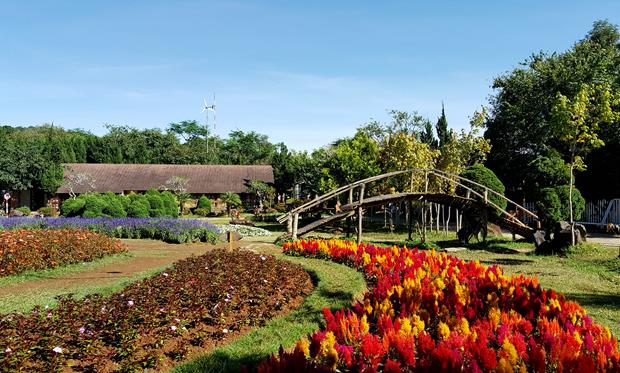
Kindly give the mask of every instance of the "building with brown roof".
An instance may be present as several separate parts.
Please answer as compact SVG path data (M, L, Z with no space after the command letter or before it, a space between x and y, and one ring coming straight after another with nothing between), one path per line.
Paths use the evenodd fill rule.
M64 165L65 169L65 180L69 180L72 175L87 175L92 182L72 185L73 192L77 194L88 192L111 192L118 193L143 192L149 189L162 189L171 178L182 177L187 179L186 192L195 195L207 195L213 198L224 192L234 192L242 195L247 193L247 182L257 180L269 183L274 183L274 177L272 165L183 165L161 164L101 164L73 163ZM70 189L66 183L57 190L59 195L70 194Z

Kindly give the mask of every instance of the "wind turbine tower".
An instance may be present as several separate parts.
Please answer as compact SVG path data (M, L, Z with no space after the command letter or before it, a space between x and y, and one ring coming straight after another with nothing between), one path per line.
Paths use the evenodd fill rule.
M202 111L203 112L205 113L206 119L207 139L206 137L207 143L207 153L209 149L209 111L213 111L213 131L215 134L216 126L216 102L215 93L213 93L213 100L212 105L208 105L206 98L203 100L204 104Z

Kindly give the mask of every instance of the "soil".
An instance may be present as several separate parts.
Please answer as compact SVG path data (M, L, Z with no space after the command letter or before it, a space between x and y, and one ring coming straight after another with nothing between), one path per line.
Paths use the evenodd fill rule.
M39 279L5 285L0 285L0 298L10 295L21 295L52 289L66 290L68 294L74 289L82 286L86 283L90 285L104 285L112 283L124 278L129 278L137 273L169 265L181 259L194 255L200 255L219 246L204 243L184 244L170 244L155 240L122 240L134 256L126 260L90 270L61 275L57 277L49 276Z

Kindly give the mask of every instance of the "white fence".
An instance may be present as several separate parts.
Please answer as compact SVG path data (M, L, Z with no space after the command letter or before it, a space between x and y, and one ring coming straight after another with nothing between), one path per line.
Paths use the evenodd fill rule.
M613 199L611 200L602 200L587 202L583 213L579 222L583 223L598 224L602 225L613 224L620 225L620 199ZM523 206L527 209L536 213L536 210L533 202L525 202ZM525 217L526 223L529 223L529 217Z
M601 200L587 203L581 219L582 222L602 224L620 224L620 199L614 199L609 201L605 200Z

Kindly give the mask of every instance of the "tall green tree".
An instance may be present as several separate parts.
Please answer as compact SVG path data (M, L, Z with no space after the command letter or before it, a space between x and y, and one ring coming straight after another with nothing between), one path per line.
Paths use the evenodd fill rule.
M441 114L435 126L436 131L438 139L438 144L439 148L443 148L451 139L451 132L448 127L447 119L445 113L445 109L442 101L442 107Z
M573 232L572 237L572 244L575 245L573 207L573 185L575 169L583 171L586 167L582 157L592 150L604 146L604 141L599 138L599 131L601 124L609 123L620 119L620 112L616 113L612 110L612 106L620 104L620 96L614 97L608 84L601 84L594 86L582 84L578 92L572 99L558 93L552 112L552 119L558 138L568 146L570 158L569 204L570 220Z
M513 71L494 79L493 88L497 91L491 100L491 109L485 137L489 139L495 151L489 155L488 165L506 184L508 194L518 198L523 196L525 177L532 171L525 167L539 157L544 156L552 149L557 150L565 160L570 160L570 149L566 142L562 141L555 130L552 111L556 103L558 93L571 99L577 95L583 84L592 85L607 84L612 92L617 92L620 88L620 49L618 45L620 38L617 27L605 21L597 21L585 37L563 53L538 53L529 58ZM597 197L613 198L620 187L620 177L606 178L605 167L592 167L587 177L578 180L586 195L598 191ZM620 122L614 121L608 125L606 130L600 131L600 137L608 146L594 151L595 157L584 158L585 164L616 164L620 162L620 142L611 141L620 130Z

